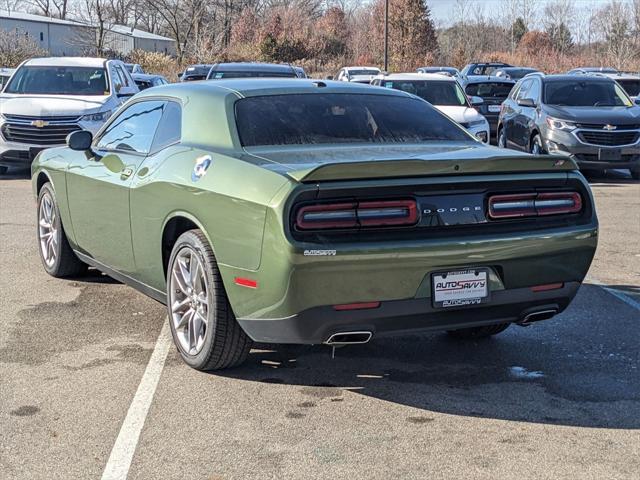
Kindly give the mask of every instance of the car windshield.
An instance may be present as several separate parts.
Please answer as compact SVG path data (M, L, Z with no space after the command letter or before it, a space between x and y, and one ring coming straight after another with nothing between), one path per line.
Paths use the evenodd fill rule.
M349 76L357 76L376 75L380 73L378 70L368 69L356 69L358 70L349 69L348 72Z
M286 94L243 98L236 103L236 122L242 145L246 147L254 146L361 143L393 143L439 141L476 142L466 132L427 103L416 98L386 95L356 94Z
M297 78L297 73L293 70L287 70L283 71L218 71L212 72L212 76L209 78L216 79L248 78Z
M75 67L38 66L22 66L16 73L5 89L5 93L25 94L85 95L108 95L110 90L105 68Z
M465 91L468 96L477 96L483 98L493 98L506 99L514 85L510 83L496 82L483 82L479 83L473 83L466 86Z
M490 75L497 69L503 66L504 65L477 65L472 70L470 74L473 75Z
M419 80L383 80L380 86L404 91L417 96L435 105L446 106L468 106L467 100L463 91L455 81Z
M631 106L632 104L625 92L613 81L585 81L566 80L560 81L545 82L544 90L544 103L552 105L582 107Z
M640 96L640 79L632 79L628 80L617 80L618 82L627 93L628 95L633 97Z
M131 73L133 73L134 65L135 64L125 64L125 68Z

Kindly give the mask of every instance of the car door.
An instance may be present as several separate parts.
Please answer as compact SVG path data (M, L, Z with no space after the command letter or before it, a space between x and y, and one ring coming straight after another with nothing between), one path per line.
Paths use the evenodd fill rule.
M525 108L519 104L521 99L525 98L532 84L532 80L528 79L523 82L514 100L512 118L510 127L507 131L509 145L513 148L521 150L526 150L527 146L527 141L524 140L526 136L525 127L526 123Z
M521 140L523 149L530 151L531 147L530 143L534 129L536 128L539 109L539 99L541 90L540 79L532 79L531 84L523 98L531 102L531 105L521 105L521 112L520 116L522 124L522 136Z
M149 153L158 124L161 119L164 101L146 100L133 103L118 113L99 133L91 150L69 167L67 178L68 203L76 241L82 251L102 263L125 274L129 274L135 270L131 236L129 204L129 189L133 176Z

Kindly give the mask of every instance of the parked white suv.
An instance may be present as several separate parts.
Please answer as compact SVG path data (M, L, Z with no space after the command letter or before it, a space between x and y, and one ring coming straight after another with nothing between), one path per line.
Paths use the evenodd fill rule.
M427 101L443 113L465 128L483 142L488 143L489 139L489 124L486 118L477 111L473 106L482 104L483 100L479 97L473 97L469 99L455 78L437 73L401 73L399 74L379 75L372 80L371 85L401 90L419 97Z
M380 69L376 67L362 67L354 66L352 67L345 67L340 70L336 76L336 80L343 81L369 84L372 79L377 75L381 73Z
M96 58L53 57L32 59L21 63L0 95L0 173L9 166L29 167L36 154L44 149L65 144L66 136L75 130L86 129L95 133L109 117L126 99L140 91L122 61Z

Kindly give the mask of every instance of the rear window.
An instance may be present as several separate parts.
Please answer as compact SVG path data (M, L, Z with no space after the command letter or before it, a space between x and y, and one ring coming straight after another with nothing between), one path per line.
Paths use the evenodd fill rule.
M618 82L627 93L630 96L635 97L640 95L640 79L636 80L618 80Z
M476 142L464 130L424 101L414 98L383 95L357 94L291 94L245 98L236 102L236 121L242 145L246 147L254 146L359 143L392 143L436 141L461 141Z
M380 86L401 90L419 97L434 105L445 106L468 106L467 99L457 82L453 81L417 80L383 80Z
M544 103L551 105L585 107L601 107L624 106L631 106L632 104L624 91L613 81L586 81L564 80L560 81L546 82L544 89Z
M469 96L478 96L482 98L497 98L506 99L510 92L514 84L498 82L483 82L481 83L474 83L466 86L465 91Z
M288 71L238 71L215 71L211 73L211 79L222 79L245 78L297 78L297 74L293 69Z

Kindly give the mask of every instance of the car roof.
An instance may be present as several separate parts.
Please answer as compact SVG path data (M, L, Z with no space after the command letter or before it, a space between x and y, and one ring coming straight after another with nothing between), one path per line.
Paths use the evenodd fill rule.
M102 68L107 60L103 58L85 57L44 57L42 58L34 58L26 61L23 65L34 66L56 66L67 67L72 66L83 67Z
M261 63L263 62L231 62L229 63L217 63L212 66L212 71L231 71L229 72L238 71L245 72L249 71L272 72L290 72L295 69L289 64Z
M523 70L539 71L538 69L531 67L524 67L514 66L510 66L508 67L502 67L496 70L506 71Z
M349 70L370 70L381 71L380 68L372 66L351 66L347 67L343 67L344 69Z
M504 83L513 84L517 83L514 80L503 77L492 76L482 75L471 75L466 77L465 84L488 83Z
M580 81L586 81L586 80L598 82L607 82L612 80L608 76L600 75L586 75L578 76L571 74L552 74L548 75L539 75L545 82L562 81L571 81L575 82Z
M451 76L445 75L438 73L415 73L400 73L383 75L379 75L375 77L376 79L393 80L419 80L426 81L430 80L435 81L456 82L455 78Z
M154 88L155 92L148 93L144 91L138 94L136 98L160 94L186 99L195 96L211 96L222 97L233 96L237 98L259 96L291 94L306 94L329 93L368 94L406 96L412 96L404 92L392 89L374 88L368 85L348 82L321 80L315 80L295 78L244 78L240 79L221 79L214 82L201 82L170 84Z
M165 78L161 75L155 74L143 74L135 73L131 75L134 80L151 80L157 78Z

